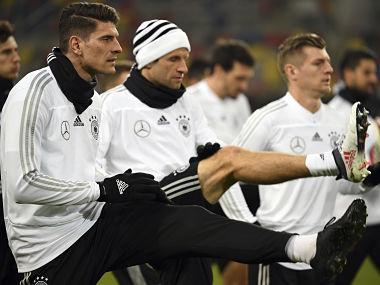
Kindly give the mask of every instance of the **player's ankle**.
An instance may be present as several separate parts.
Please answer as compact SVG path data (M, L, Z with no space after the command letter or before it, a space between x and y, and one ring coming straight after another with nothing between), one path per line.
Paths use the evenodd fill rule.
M307 235L294 235L289 239L285 248L286 253L290 260L294 262L302 262L310 264L311 259L316 255L316 249L317 233L313 234Z

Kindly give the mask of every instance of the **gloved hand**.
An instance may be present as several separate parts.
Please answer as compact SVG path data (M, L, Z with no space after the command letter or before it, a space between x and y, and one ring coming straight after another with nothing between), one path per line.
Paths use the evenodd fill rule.
M371 172L363 181L362 183L366 186L372 187L378 185L380 182L380 162L377 162L377 163L370 165L369 165L367 169Z
M137 173L132 173L131 169L126 170L123 174L119 174L109 178L104 179L102 182L98 182L100 190L100 194L98 201L104 202L117 203L140 200L157 201L165 203L172 203L166 196L165 192L161 190L159 183L154 180L154 176L149 174L139 172Z
M215 154L221 148L219 143L214 143L208 142L204 145L199 145L197 148L197 157L192 157L190 160L190 162L195 159L199 161L200 161L209 157Z
M221 148L219 143L214 143L208 142L204 145L199 145L197 148L197 153L200 160L206 159L207 158L215 154Z

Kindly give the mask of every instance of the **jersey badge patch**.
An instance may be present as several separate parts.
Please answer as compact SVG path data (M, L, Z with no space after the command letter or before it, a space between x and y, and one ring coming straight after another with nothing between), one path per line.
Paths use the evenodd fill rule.
M92 115L89 119L91 130L92 135L95 140L98 140L99 132L99 125L97 117L94 115Z
M134 131L136 135L143 138L149 136L151 131L151 129L150 125L147 121L143 120L139 120L135 122L134 127Z
M180 115L177 119L176 117L176 121L178 121L178 126L181 133L186 137L188 137L190 135L191 129L189 121L190 121L190 118L185 115Z
M291 149L294 153L299 154L304 152L306 148L306 144L304 139L303 138L299 136L296 136L292 138L290 142L290 147Z
M337 148L339 143L340 137L340 135L335 131L331 131L328 135L330 139L330 146L333 148Z

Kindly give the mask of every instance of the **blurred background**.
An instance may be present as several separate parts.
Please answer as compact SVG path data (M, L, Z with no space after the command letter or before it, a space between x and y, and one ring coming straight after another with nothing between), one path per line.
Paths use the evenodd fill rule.
M121 17L119 26L120 42L123 48L123 54L118 58L134 60L131 49L135 30L142 21L159 18L166 19L174 22L188 34L192 47L189 65L194 58L207 57L209 49L216 40L223 38L232 38L244 40L250 45L256 61L255 74L247 94L253 110L284 95L286 87L279 75L276 65L276 48L288 36L297 32L315 32L326 40L333 67L337 70L337 63L346 48L369 47L378 54L380 50L380 0L206 0L109 0L111 1L96 1L106 3L117 9ZM20 78L27 73L46 65L46 57L53 47L58 45L57 29L60 12L63 6L75 1L59 0L0 0L0 19L9 20L16 28L16 39L18 43L21 60ZM370 260L367 259L353 284L380 284L380 274L374 271ZM99 283L103 285L117 284L111 273L107 273ZM215 284L221 284L219 276L215 271ZM339 75L336 71L333 77L333 85L337 80Z
M115 0L111 1L97 1L109 4L117 9L121 17L119 27L120 41L124 50L120 58L133 59L131 51L132 38L137 27L142 21L157 18L167 19L174 22L188 34L192 47L190 62L194 58L207 56L210 46L219 38L236 38L246 41L251 47L256 60L255 76L247 93L253 110L283 95L285 91L285 86L280 77L276 67L276 47L290 34L298 32L314 32L326 39L333 66L335 67L345 48L366 46L378 53L380 45L380 1L375 0L222 0ZM61 8L74 1L60 0L0 0L0 18L8 20L14 24L21 57L21 76L46 64L46 55L50 52L52 47L58 45L57 28ZM337 71L333 79L334 84L338 76Z

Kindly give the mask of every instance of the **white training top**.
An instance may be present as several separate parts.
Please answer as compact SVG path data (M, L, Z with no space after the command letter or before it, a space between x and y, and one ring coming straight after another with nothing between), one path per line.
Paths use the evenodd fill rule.
M316 153L322 153L333 149L339 136L345 133L345 120L334 110L322 103L319 110L313 114L299 104L288 92L284 97L269 104L254 112L244 126L242 131L233 144L238 145L253 151L272 151L302 155ZM302 234L310 234L322 230L333 214L334 204L338 189L346 191L359 191L358 187L353 183L341 180L337 183L334 177L314 177L310 178L298 179L283 183L271 185L259 185L260 201L260 206L257 211L256 215L259 222L263 227L278 231L284 231ZM311 269L309 265L302 263L280 263L284 266L294 269Z
M215 94L207 84L206 80L201 80L200 82L188 87L186 93L195 98L201 107L204 115L210 128L220 140L227 144L231 144L233 140L239 133L244 124L251 114L250 106L247 97L243 94L239 94L236 99L228 98L222 99ZM221 205L224 211L228 211L225 201L227 198L227 194L222 200ZM235 183L232 189L239 188L238 194L243 196L239 183ZM250 218L250 222L256 222L255 216L253 221ZM230 204L235 203L231 199ZM237 193L237 189L233 191ZM231 217L232 213L229 214Z
M0 180L0 195L2 195L2 188L1 177ZM1 133L1 121L0 123L0 135ZM2 113L3 112L0 112L0 118ZM1 164L1 157L0 159L0 166ZM2 202L1 200L0 202Z
M205 80L203 80L187 88L187 93L195 97L196 100L200 103L209 126L216 134L218 138L227 144L231 144L238 134L251 113L250 106L247 97L243 94L239 94L236 99L230 98L221 99L212 91Z
M338 193L336 201L334 215L338 217L342 216L350 203L356 198L360 198L364 199L367 206L367 211L368 215L367 220L367 226L380 224L380 186L376 186L370 191L366 193L356 196L350 195L343 195ZM328 105L344 115L347 123L349 120L349 115L352 105L351 103L340 96L336 94L328 104ZM368 118L371 123L368 129L368 136L366 140L366 151L367 159L370 157L369 153L376 143L374 133L373 127L376 127L376 125L371 117Z
M187 164L190 157L196 156L196 147L201 144L219 141L208 126L198 102L186 93L173 105L164 109L158 109L152 108L142 102L128 91L124 85L120 85L102 94L103 99L101 128L103 135L100 140L97 161L99 167L109 175L114 175L129 168L134 172L143 172L152 174L158 182L177 168ZM248 208L240 189L234 187L225 193L219 201L226 214L229 218L252 222L256 221Z
M3 110L1 121L2 128L1 137L1 171L3 190L4 216L10 247L15 257L19 272L29 272L44 265L65 251L93 226L99 216L104 203L94 202L99 196L99 188L95 181L95 160L98 142L100 112L100 96L95 92L92 105L80 115L76 114L73 104L62 93L49 67L46 67L30 73L20 80L11 91Z

